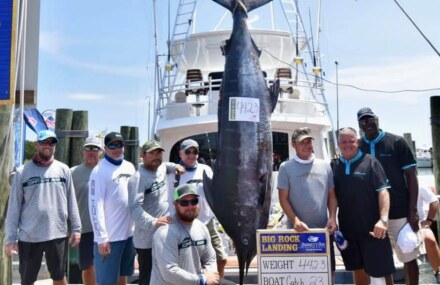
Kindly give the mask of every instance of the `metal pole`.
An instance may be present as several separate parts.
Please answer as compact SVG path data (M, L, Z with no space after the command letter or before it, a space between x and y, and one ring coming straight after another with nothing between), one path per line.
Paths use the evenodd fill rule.
M336 107L337 127L338 132L339 130L339 90L338 73L338 65L339 65L338 61L335 61L336 71Z

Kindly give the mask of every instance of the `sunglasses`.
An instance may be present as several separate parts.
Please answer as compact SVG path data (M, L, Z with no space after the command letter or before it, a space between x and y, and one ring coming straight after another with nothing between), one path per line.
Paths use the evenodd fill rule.
M188 155L192 154L197 155L198 155L199 151L198 153L198 150L193 150L187 149L186 151L185 149L185 154Z
M193 198L195 199L187 200L183 200L181 199L176 202L181 206L184 207L190 206L188 205L191 204L193 206L197 205L199 201L198 198Z
M56 145L57 143L53 141L38 141L39 144L43 146L50 146L52 147Z
M98 151L101 149L97 146L93 146L90 145L86 146L84 148L85 151Z
M126 145L122 142L121 142L117 144L110 144L107 146L110 150L119 149L125 146Z

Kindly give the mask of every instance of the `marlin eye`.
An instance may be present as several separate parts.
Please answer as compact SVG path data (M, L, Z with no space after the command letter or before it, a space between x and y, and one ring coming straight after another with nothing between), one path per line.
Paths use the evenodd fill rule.
M242 239L241 241L242 245L247 246L249 243L248 239Z

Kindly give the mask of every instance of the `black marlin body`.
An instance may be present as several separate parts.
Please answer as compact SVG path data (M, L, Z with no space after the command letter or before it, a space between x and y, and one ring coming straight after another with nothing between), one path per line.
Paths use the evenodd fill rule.
M272 189L272 134L270 120L270 116L277 102L278 82L269 90L259 63L260 50L256 46L247 27L247 13L273 0L213 0L231 11L233 15L233 31L224 49L226 60L220 95L218 110L218 136L217 157L214 169L214 175L212 180L204 176L204 191L212 210L230 238L234 241L240 268L240 284L243 284L244 269L248 270L250 264L256 253L256 229L266 228L268 222Z

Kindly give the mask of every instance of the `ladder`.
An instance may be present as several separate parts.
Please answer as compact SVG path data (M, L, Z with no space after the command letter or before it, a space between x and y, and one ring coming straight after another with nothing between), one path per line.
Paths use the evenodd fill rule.
M176 17L171 39L169 43L169 57L163 73L161 85L159 89L159 98L162 106L170 100L177 79L179 66L182 60L185 47L191 31L191 27L193 22L197 0L180 0L177 10Z

